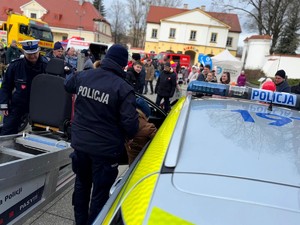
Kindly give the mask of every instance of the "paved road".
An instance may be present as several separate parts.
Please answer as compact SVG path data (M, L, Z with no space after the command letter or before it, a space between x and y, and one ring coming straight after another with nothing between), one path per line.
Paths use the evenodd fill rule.
M23 224L25 225L73 225L74 223L74 215L73 211L72 202L73 184L71 187L70 187L57 197L45 207L28 220ZM119 175L123 174L129 166L119 166Z

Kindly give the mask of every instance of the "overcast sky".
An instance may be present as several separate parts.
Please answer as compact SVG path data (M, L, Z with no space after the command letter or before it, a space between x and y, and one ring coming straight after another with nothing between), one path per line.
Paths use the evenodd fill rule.
M182 3L184 4L188 4L188 8L191 9L193 9L197 7L202 7L200 6L205 5L207 10L210 10L210 6L212 1L210 0L183 0ZM243 46L243 41L245 38L250 36L254 34L250 33L247 33L244 28L243 30L242 21L243 21L242 18L239 17L242 29L242 33L240 35L240 39L238 44L239 46ZM109 9L110 6L113 1L111 0L104 0L104 5L106 10ZM127 1L125 0L120 0L125 2ZM109 18L108 19L109 21Z

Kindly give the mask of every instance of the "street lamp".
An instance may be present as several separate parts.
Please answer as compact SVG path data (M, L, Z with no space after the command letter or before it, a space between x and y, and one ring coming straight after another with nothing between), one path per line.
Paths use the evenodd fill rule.
M76 9L76 13L79 17L79 28L78 26L79 34L80 38L81 36L81 32L83 28L81 24L82 22L82 18L85 14L85 11L82 11L82 13L77 10Z

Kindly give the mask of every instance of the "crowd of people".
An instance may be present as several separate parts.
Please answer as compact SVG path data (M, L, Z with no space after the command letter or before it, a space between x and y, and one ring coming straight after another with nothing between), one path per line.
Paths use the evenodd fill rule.
M109 48L104 58L100 61L94 61L88 48L80 52L84 55L84 65L82 71L77 71L78 63L78 52L72 47L65 50L60 42L56 42L53 49L44 57L40 55L39 40L21 41L22 50L18 49L14 41L7 50L0 43L0 67L4 77L0 93L0 109L4 115L3 127L0 135L16 134L23 115L29 112L30 91L31 83L35 76L45 72L48 61L54 58L62 59L65 64L65 90L77 96L75 101L74 116L72 123L71 146L75 149L71 155L73 170L76 175L73 198L74 211L76 224L91 224L103 207L109 196L109 190L118 175L118 161L122 153L126 149L128 156L129 164L133 162L146 143L153 138L157 130L154 124L148 122L151 112L149 105L141 98L137 98L135 92L142 94L157 94L155 103L160 106L163 100L162 106L168 113L171 109L170 100L178 89L178 85L187 84L195 80L207 82L221 83L227 85L232 84L230 73L225 71L219 79L209 65L192 66L190 70L166 58L161 62L154 64L151 58L141 60L140 54L134 53L130 62L127 49L121 45L116 44ZM291 92L291 88L286 81L286 75L284 70L280 70L275 74L274 85L264 85L281 92ZM247 81L245 72L243 70L237 79L237 86L245 86ZM94 93L91 98L87 98L83 91L84 87ZM158 74L155 87L154 82L156 72ZM5 73L2 65L8 65ZM20 58L21 53L24 57Z

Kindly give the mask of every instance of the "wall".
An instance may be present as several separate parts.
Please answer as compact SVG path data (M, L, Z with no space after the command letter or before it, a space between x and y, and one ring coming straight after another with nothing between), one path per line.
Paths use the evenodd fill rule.
M266 58L269 54L270 45L271 41L270 39L249 39L247 44L244 46L243 53L242 61L244 65L244 69L261 69L266 62Z
M266 57L266 61L267 61L263 67L262 68L263 72L269 77L274 77L277 70L284 69L288 78L299 79L300 79L300 72L299 68L300 62L300 56L285 56L273 55L275 56L270 56Z

